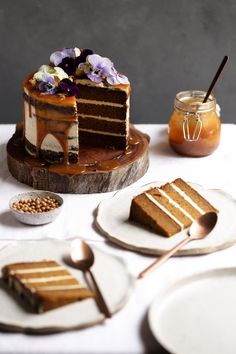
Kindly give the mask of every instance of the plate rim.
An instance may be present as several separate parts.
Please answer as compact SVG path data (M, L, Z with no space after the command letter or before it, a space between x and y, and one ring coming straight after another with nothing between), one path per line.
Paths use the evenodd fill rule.
M5 330L9 332L21 333L36 334L49 334L65 332L74 330L78 330L95 326L96 325L102 323L107 319L105 317L100 311L99 316L100 318L96 320L73 326L68 325L66 326L40 326L36 327L32 326L26 326L26 327L15 324L7 323L0 320L0 329ZM114 315L120 311L125 306L128 301L135 286L136 279L131 273L128 268L126 261L121 257L105 251L100 248L96 246L92 245L91 247L99 252L104 253L113 258L123 265L123 267L126 272L128 282L128 286L127 290L125 294L119 303L115 311L112 311L112 315ZM62 240L47 238L44 239L36 240L15 240L4 246L0 251L0 258L1 256L1 251L5 251L11 246L15 247L19 244L21 245L25 243L27 244L31 243L32 244L41 242L42 243L46 242L63 244L68 245L73 239ZM0 270L0 277L1 275L1 268Z
M125 242L120 240L114 236L110 235L100 224L99 219L102 207L110 200L114 198L119 194L127 192L127 188L116 192L111 197L104 200L100 202L95 210L95 214L94 223L96 227L100 232L104 236L112 243L130 251L152 256L159 256L164 254L168 250L164 250L156 248L152 249L145 247L141 247L131 244ZM199 248L194 248L194 254L192 249L182 249L177 252L174 256L184 256L201 255L208 254L228 248L232 246L236 243L236 232L235 236L221 244L214 247L213 246L205 247L205 249ZM226 192L219 188L206 188L202 185L197 183L191 182L186 182L189 184L203 189L207 191L214 191L219 193L225 196L236 204L236 200L231 194ZM162 181L156 181L145 184L141 186L134 186L132 190L139 190L145 187L149 187L166 183Z
M156 293L154 298L149 306L147 313L147 319L150 330L156 341L172 354L173 350L165 342L156 332L153 325L152 318L152 312L157 305L160 310L161 304L165 299L163 297L167 294L167 298L171 294L171 290L174 291L178 290L189 284L202 279L206 279L210 276L223 276L227 273L236 273L236 266L226 266L223 267L210 268L206 270L198 271L192 274L185 275L185 276L177 280L172 280L172 282L161 289ZM156 305L156 302L160 303ZM176 351L175 354L179 354Z

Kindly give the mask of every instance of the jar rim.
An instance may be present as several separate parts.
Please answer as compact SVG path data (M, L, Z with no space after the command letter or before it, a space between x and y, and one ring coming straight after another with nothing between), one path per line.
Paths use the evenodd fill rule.
M182 91L176 94L175 101L175 106L176 108L181 110L190 112L203 111L208 111L214 109L216 105L216 99L214 95L215 94L211 94L208 99L205 103L202 102L205 96L206 96L206 92L205 91L197 90L185 90L187 91ZM186 102L188 101L186 100L190 98L194 98L198 99L198 97L201 101Z

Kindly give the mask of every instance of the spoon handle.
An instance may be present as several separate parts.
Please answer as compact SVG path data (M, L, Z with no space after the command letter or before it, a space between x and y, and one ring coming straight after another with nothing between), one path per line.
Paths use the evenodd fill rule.
M188 237L186 238L180 242L170 250L168 251L159 258L152 263L140 273L139 272L138 278L142 278L148 274L158 266L162 264L163 263L174 254L182 247L188 243L191 239L192 238Z
M103 296L101 292L93 274L90 269L88 272L92 280L94 287L96 295L96 298L97 304L100 310L106 317L106 318L110 318L112 317L111 312L110 312Z

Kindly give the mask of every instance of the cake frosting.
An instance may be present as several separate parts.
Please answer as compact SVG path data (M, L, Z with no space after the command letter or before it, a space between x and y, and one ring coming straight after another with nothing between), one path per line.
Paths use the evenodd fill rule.
M128 145L130 109L130 84L128 78L116 70L112 62L107 58L93 53L90 49L65 48L51 54L49 65L43 65L35 72L29 75L24 82L24 117L23 122L25 145L27 152L33 156L42 158L52 163L72 163L79 161L79 145L97 146L125 150Z

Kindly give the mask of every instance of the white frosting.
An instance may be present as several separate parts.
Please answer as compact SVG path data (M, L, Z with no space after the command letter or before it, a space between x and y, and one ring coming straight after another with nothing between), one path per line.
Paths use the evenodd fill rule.
M83 288L85 289L83 285L77 284L70 284L66 285L60 285L46 286L32 287L29 289L33 292L37 291L55 291L68 290L83 289Z
M103 82L99 83L96 83L88 79L76 79L76 84L80 84L83 85L96 87L103 88L111 90L120 90L126 92L128 95L129 91L129 85L121 86L114 86L114 87L110 85L111 86L104 85L104 83Z
M102 117L98 115L97 116L84 114L78 114L79 118L81 117L82 119L85 118L98 119L104 121L114 122L118 122L121 123L126 121L123 119L118 119L106 117Z
M124 134L114 133L96 130L90 129L79 128L80 131L83 131L91 133L101 134L113 136L121 136L119 137L125 136Z
M176 208L178 209L186 216L192 221L194 221L194 218L184 209L168 195L166 192L159 188L157 188L160 193L165 197L167 198L170 203L171 204Z
M46 272L66 270L65 269L63 266L53 266L51 267L43 267L35 268L19 269L11 270L10 273L11 275L20 274L25 274L38 273L42 272L42 273Z
M75 278L71 275L60 275L58 276L50 276L46 277L32 278L21 278L20 281L25 284L32 283L41 283L57 281L73 279Z
M178 194L179 194L192 206L201 214L205 214L205 211L198 206L189 196L184 193L184 191L183 191L173 183L170 183L171 185L175 190Z
M184 224L177 219L174 215L161 204L151 195L149 193L145 193L145 194L151 202L157 206L163 211L176 223L180 226L181 230L185 229L184 228Z
M102 105L116 107L121 107L125 106L123 104L110 102L104 101L91 100L87 99L78 98L77 101L79 103L89 104L98 105Z

